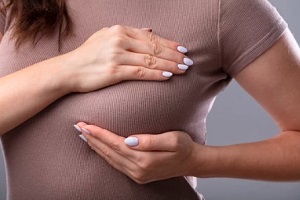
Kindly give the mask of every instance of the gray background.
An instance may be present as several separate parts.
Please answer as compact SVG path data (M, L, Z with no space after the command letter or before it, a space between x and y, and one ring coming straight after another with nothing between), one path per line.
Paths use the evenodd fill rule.
M225 145L246 142L256 141L272 137L280 131L277 128L270 118L254 100L239 87L234 80L225 91L220 94L208 118L208 145ZM198 184L198 190L205 195L206 199L211 200L235 200L239 199L248 200L300 200L300 182L294 183L274 183L243 180L229 179L217 179L199 179ZM288 23L298 42L300 42L300 28L299 24L300 14L299 10L300 4L300 0L269 0L278 10ZM0 156L0 200L5 200L6 195L5 174L4 165L1 151Z

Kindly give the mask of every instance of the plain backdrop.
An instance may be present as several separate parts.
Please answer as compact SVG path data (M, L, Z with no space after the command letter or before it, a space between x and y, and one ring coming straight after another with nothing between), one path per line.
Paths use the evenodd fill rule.
M252 98L241 89L235 81L232 81L228 88L219 95L207 121L208 125L208 145L224 145L256 141L272 137L279 132L279 130L269 116ZM204 194L206 200L283 200L300 200L300 182L292 183L275 183L244 180L230 179L198 179L198 191ZM300 42L300 27L299 23L300 15L300 0L269 0L277 8L280 13L288 23L297 41ZM0 200L5 200L6 195L5 170L2 155L2 151L0 151Z

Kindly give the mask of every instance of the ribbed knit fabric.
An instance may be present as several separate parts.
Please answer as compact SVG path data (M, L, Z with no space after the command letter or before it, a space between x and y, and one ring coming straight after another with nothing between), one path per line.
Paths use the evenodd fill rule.
M70 94L55 102L31 119L2 136L2 140L8 176L8 200L79 200L83 199L94 200L195 200L200 198L194 188L193 179L188 180L183 177L179 177L143 185L139 185L110 166L78 137L78 132L73 128L73 124L82 121L105 128L123 136L142 133L161 133L173 130L187 131L196 142L204 144L206 135L206 118L217 94L225 88L231 79L255 59L269 48L280 38L287 26L273 7L265 0L163 0L159 1L139 0L124 0L120 1L106 0L91 0L87 1L69 0L68 5L75 27L74 36L63 41L62 52L68 52L78 47L92 34L101 28L119 24L139 28L150 27L158 35L178 42L189 49L188 55L195 63L185 74L173 76L170 80L163 82L139 81L129 81L94 92L83 94ZM34 48L27 42L19 51L15 51L14 42L10 40L12 24L7 24L8 16L0 15L0 29L5 32L0 48L0 76L14 72L32 64L59 55L56 36L43 38Z
M4 33L5 27L6 15L6 11L4 10L0 10L0 33ZM0 9L4 7L4 3L2 2L0 2Z

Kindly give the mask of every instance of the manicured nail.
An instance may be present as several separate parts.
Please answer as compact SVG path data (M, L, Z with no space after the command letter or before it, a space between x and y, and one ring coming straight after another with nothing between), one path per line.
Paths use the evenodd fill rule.
M173 76L173 73L169 72L163 72L162 75L167 78L171 78L169 77Z
M124 140L124 141L127 145L131 147L136 146L140 143L139 142L138 138L134 137L129 137Z
M182 46L178 46L177 49L179 52L183 53L187 53L188 52L187 48L186 48Z
M85 134L91 135L91 134L87 129L83 128L82 129L81 128L82 132L87 133Z
M193 61L192 60L188 58L184 58L183 60L184 64L188 65L189 66L193 65Z
M189 66L181 64L178 64L178 68L182 70L186 70L190 67Z
M152 32L152 29L150 28L143 28L141 29L149 32Z
M83 135L79 135L79 136L83 141L87 142L87 140Z
M77 125L74 125L75 129L80 132L81 132L81 128Z

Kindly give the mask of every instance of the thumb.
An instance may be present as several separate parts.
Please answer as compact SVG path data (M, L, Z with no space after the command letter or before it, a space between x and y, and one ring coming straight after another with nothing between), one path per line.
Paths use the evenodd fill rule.
M124 140L125 144L131 148L136 150L145 151L166 151L173 152L177 150L178 142L179 139L178 134L172 132L168 132L163 134L153 135L147 134L135 135L128 137Z

